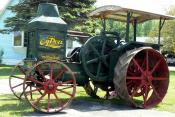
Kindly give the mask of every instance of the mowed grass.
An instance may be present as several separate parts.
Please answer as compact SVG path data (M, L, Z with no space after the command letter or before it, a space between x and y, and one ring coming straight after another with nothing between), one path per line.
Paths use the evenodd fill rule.
M20 117L25 115L26 116L32 114L34 111L30 104L28 104L28 102L24 100L23 101L16 99L14 95L12 94L2 94L4 95L0 95L0 117ZM175 114L175 72L170 72L170 82L168 91L162 103L161 103L157 106L151 109L156 110L163 111L174 112ZM78 87L77 89L76 96L74 100L74 101L79 100L91 101L98 102L102 102L102 103L106 101L107 100L101 99L96 99L92 98L87 95L82 87ZM4 66L2 67L4 68L0 67L0 79L4 78L8 78L9 74L10 74L12 69L15 66ZM116 100L111 100L112 103L119 105L123 105L123 101L122 100L118 100L114 99Z
M34 110L29 103L25 100L20 100L16 99L16 97L14 95L10 94L4 94L6 95L2 94L4 95L0 95L0 117L20 117L29 115L30 116L34 111ZM77 100L95 101L101 101L99 100L92 98L88 97L83 88L82 87L78 87L77 90L76 96L74 100L74 101ZM104 100L100 100L102 101Z
M9 77L9 76L11 73L14 67L15 66L9 65L4 65L0 64L0 79L10 78Z
M4 95L0 95L0 117L22 117L23 115L27 115L28 113L32 113L33 111L33 109L31 107L25 100L21 101L15 98L14 95L10 94L6 94Z
M156 107L153 109L164 111L174 112L175 114L175 71L171 71L170 74L170 81L168 91L165 97L162 102L163 103L161 103Z

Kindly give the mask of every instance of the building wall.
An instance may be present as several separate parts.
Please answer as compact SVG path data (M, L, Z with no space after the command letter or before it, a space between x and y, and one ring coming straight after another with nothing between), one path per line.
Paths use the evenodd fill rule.
M0 32L0 49L3 49L4 53L4 54L2 58L2 64L12 65L16 65L17 63L21 61L25 58L26 58L26 52L27 48L25 47L14 47L13 44L13 38L14 34L13 33L5 34L1 34ZM5 9L5 11L0 16L0 29L5 29L5 25L4 21L9 17L14 17L12 16L16 15L9 10ZM66 56L68 52L72 50L76 47L81 47L81 44L80 43L76 41L72 41L72 46L66 49ZM21 0L11 0L11 3L10 1L9 6L11 6L16 4Z
M13 44L13 33L8 33L10 34L0 34L0 48L2 48L4 52L4 54L2 58L2 64L14 65L18 63L20 61L26 57L26 48L24 47L14 47ZM0 17L0 29L5 29L5 22L4 24L5 19L9 17L13 17L15 14L11 12L12 11L6 9ZM20 1L18 0L11 0L11 3L10 1L9 6L17 4Z

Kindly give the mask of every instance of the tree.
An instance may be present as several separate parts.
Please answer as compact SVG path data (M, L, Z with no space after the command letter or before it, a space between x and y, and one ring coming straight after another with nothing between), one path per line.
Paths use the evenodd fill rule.
M162 35L164 40L163 41L163 51L166 51L175 53L175 20L171 20L166 22L165 21L165 25L162 31ZM175 6L172 6L168 12L166 13L169 15L175 16Z
M37 8L40 2L41 3L45 3L49 1L49 3L53 3L57 4L62 18L68 23L71 29L73 29L75 25L79 24L80 25L87 25L88 28L88 23L86 23L92 21L88 19L87 15L85 15L95 8L93 5L96 1L97 0L74 0L74 2L73 2L70 0L23 0L18 4L14 6L10 6L8 9L12 11L12 12L16 14L14 17L7 18L5 21L6 25L5 24L6 28L5 30L1 30L1 34L3 32L10 32L15 30L19 30L24 27L25 27L28 22L34 17L36 16ZM89 26L93 26L93 22L91 22ZM90 34L92 30L89 30L89 32Z

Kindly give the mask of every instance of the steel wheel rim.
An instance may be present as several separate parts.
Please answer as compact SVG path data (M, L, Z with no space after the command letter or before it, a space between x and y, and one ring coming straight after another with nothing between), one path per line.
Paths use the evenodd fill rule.
M85 70L89 77L94 80L99 81L104 81L108 77L108 73L105 69L109 67L107 60L109 51L112 50L115 44L114 42L107 42L107 37L97 36L90 38L84 45L82 48L81 52L82 58L82 63ZM109 43L113 46L110 46L111 48L107 53L106 49L105 51L107 43ZM94 67L96 67L95 70L96 71L95 73L93 69L92 71L92 64L94 69ZM92 58L90 60L88 59L91 55ZM102 44L99 46L95 45L97 44ZM101 47L100 49L97 47ZM103 73L107 72L106 73L106 74Z
M33 82L34 84L32 87L32 89L29 89L29 88L24 91L24 94L29 103L31 104L33 108L39 111L47 113L52 113L61 111L69 105L73 99L75 95L76 89L76 83L74 75L72 71L64 64L60 62L56 61L42 61L44 62L40 62L31 69L28 74L25 80L24 81L23 89L25 89L27 84L27 82ZM64 78L65 73L69 75L69 78L67 79ZM39 73L39 76L36 72L36 68ZM49 67L51 68L48 70L46 70L48 66ZM32 98L29 97L33 96L32 97Z
M167 91L169 82L169 73L167 65L165 60L162 55L161 55L156 51L152 49L144 49L135 55L131 60L128 67L126 75L126 83L127 89L133 104L139 107L144 108L149 108L154 106L160 103L163 99ZM136 70L135 74L131 74L128 72L130 72L129 68L132 64L133 65L137 66L135 72ZM142 102L143 100L142 104L138 103L135 101L135 97L141 97L143 98ZM138 61L137 57L141 56L142 54L145 55L144 60L141 62ZM136 84L136 86L130 86L134 84Z
M9 85L12 92L18 99L24 99L23 87L23 83L28 69L29 69L29 66L24 63L28 61L26 60L23 61L18 63L13 69L10 76L9 77Z

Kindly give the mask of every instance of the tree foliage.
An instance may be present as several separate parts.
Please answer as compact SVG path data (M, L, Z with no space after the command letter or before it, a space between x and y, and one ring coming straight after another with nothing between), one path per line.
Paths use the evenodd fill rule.
M164 38L162 45L163 43L163 50L166 51L175 53L175 20L171 20L166 22L165 21L165 25L162 31L162 32L163 40ZM166 13L169 15L175 16L175 6L172 6L168 12Z
M117 32L119 33L121 38L123 39L125 38L126 30L126 24L125 22L121 22L110 20L109 20L105 23L107 24L106 29L108 31ZM137 36L142 36L140 37L148 36L149 36L149 35L151 32L152 31L155 29L153 28L155 24L155 22L151 21L147 21L147 22L140 24L137 25ZM133 40L134 36L134 31L133 26L134 25L130 24L130 28L129 37L130 40Z
M164 25L161 31L161 42L162 48L161 48L163 52L168 52L175 53L175 20L166 20ZM153 37L159 37L158 36L158 28L155 28L152 32L151 30L150 37L152 37L149 41L158 42L156 41L154 40L158 38L153 38ZM172 6L168 12L167 13L168 15L175 16L175 6ZM160 22L155 22L154 25L154 27L158 27L159 23Z
M6 30L1 30L1 32L7 32L11 31L18 30L26 26L26 25L32 18L36 16L37 8L40 2L41 3L47 3L45 2L53 3L57 4L62 18L68 23L71 29L73 29L75 25L86 25L87 27L89 26L96 25L95 23L91 22L93 20L88 20L87 14L95 8L93 5L96 1L97 0L73 0L75 1L67 0L23 0L18 4L14 6L10 6L8 9L12 11L12 12L16 14L14 17L7 18L5 21ZM88 30L90 34L92 30ZM80 27L79 31L83 30ZM88 23L89 22L91 23Z

